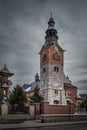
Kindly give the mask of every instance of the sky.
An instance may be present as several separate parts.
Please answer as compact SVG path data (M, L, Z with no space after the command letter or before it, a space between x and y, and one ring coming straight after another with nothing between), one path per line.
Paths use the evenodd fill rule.
M59 36L58 42L61 47L65 50L66 50L64 57L64 71L66 76L67 74L72 82L72 84L78 87L78 93L86 93L87 95L87 0L0 0L0 68L3 68L3 65L6 64L8 69L15 74L14 76L9 79L13 82L12 88L13 86L14 88L16 84L24 85L22 84L28 84L35 80L34 79L37 72L40 73L40 61L39 54L38 54L41 48L45 41L44 36L45 38L45 31L47 30L48 24L47 24L50 17L50 13L52 12L55 23L55 26L58 32L58 38Z

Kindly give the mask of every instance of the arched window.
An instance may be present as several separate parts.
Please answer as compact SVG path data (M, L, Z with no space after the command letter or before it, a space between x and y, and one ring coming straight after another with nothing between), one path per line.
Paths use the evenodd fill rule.
M47 60L47 54L44 54L42 58L43 61Z
M66 101L68 106L71 102L72 103L74 102L70 99L67 99Z
M59 67L54 66L54 70L55 72L59 72Z
M56 51L53 55L53 59L58 60L60 60L60 56Z
M46 72L46 68L44 66L43 71L44 74Z

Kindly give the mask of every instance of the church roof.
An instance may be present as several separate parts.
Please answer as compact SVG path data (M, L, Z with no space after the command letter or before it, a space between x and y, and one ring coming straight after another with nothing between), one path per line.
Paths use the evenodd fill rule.
M61 50L64 52L66 51L58 44L57 45L55 44L50 47L52 47L56 46ZM41 49L39 53L40 55L41 53L43 49L43 48L47 48L51 46L47 46L44 44Z
M24 84L23 87L24 92L25 91L29 91L31 88L31 84Z
M13 75L15 75L9 71L6 66L6 63L4 66L0 71L0 75L4 75L9 77Z
M64 83L64 87L72 88L76 88L76 89L78 88L70 83Z
M23 90L27 92L29 92L33 91L36 86L40 87L40 81L36 81L38 82L33 82L30 84L24 84L23 86Z
M35 77L35 81L29 84L24 84L23 86L23 90L27 92L29 92L33 91L36 86L40 87L40 81L38 73L36 73Z

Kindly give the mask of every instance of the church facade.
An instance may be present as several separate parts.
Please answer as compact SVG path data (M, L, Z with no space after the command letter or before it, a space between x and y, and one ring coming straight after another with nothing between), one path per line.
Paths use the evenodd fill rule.
M33 91L36 85L38 85L40 88L40 93L44 98L44 102L49 102L49 105L66 105L70 103L76 104L77 94L77 87L76 87L72 85L70 79L69 81L69 77L66 76L64 72L64 52L65 50L59 45L58 41L58 37L57 30L55 28L55 22L51 14L51 16L48 22L48 27L46 31L45 42L41 49L40 50L39 55L40 53L40 81L37 73L35 77L35 82L32 83L28 85L27 84L23 86L23 89L26 91L27 95L31 93L33 93ZM36 80L37 79L39 80Z

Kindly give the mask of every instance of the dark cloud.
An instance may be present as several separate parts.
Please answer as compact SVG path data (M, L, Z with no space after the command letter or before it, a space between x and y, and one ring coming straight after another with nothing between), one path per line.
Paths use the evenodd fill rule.
M83 79L85 80L81 80L78 82L82 85L83 84L87 84L87 79Z
M44 43L45 31L47 28L47 23L50 16L50 12L52 12L56 24L56 28L58 31L59 41L58 41L61 46L66 50L65 55L65 67L64 67L66 75L70 75L69 76L73 83L79 87L79 92L87 92L87 87L86 89L87 82L85 82L87 78L87 46L87 14L87 0L55 0L25 0L0 0L0 68L2 68L3 64L6 63L8 68L13 72L16 74L11 78L13 82L13 86L18 83L20 84L29 83L34 80L34 76L36 72L39 72L39 58L38 51L39 53L41 47Z
M78 84L79 84L79 90L77 90L81 93L83 93L87 94L87 78L83 78L85 79L82 79L75 83Z

